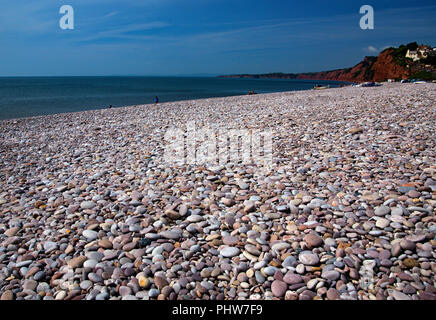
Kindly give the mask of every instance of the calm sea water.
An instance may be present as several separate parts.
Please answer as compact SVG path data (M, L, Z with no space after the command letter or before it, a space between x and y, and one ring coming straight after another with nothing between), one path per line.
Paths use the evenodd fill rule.
M247 94L249 90L254 90L258 93L267 93L310 89L317 84L328 84L332 87L339 86L342 82L294 80L246 79L234 79L206 77L72 77L12 77L0 78L0 119L8 119L41 115L107 108L110 104L114 107L153 103L154 97L158 96L160 102L164 102L186 100Z

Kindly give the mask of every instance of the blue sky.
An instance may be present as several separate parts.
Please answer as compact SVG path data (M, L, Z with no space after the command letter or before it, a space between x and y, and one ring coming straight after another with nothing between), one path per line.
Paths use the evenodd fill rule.
M416 41L436 46L436 3L432 0L413 1L361 0L336 1L212 0L0 0L0 76L101 75L156 75L217 74L284 72L306 72L326 70L353 66L366 55L375 55L385 47ZM361 30L359 26L359 7L366 4L373 5L375 13L375 30ZM62 5L70 5L74 8L75 30L62 30L59 26L59 10Z

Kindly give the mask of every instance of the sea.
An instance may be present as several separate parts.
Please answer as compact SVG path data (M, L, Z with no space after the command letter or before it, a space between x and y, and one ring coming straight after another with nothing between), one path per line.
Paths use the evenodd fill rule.
M157 95L160 103L166 102L229 96L244 95L253 90L258 94L312 89L316 85L330 85L330 87L339 87L345 82L283 79L250 79L207 77L148 77L132 76L126 77L114 76L112 77L0 77L0 120L88 110L101 109L112 107L130 106L154 103L154 99Z

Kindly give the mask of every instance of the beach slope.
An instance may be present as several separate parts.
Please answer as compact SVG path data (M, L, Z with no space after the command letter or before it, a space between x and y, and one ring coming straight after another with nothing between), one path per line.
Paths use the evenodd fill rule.
M394 84L371 88L343 88L185 101L0 121L0 299L206 299L397 299L435 299L436 171L436 86L432 84ZM217 135L236 131L271 133L272 153L270 167L261 169L262 164L238 162L216 165L180 163L169 167L164 160L169 130L182 131L193 124L197 132L206 127Z

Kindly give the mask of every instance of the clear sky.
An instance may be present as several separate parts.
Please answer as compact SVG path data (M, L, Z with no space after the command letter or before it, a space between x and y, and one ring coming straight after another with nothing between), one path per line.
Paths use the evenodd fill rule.
M436 46L436 4L434 0L409 1L365 0L299 1L253 0L29 0L0 0L0 76L51 75L159 75L219 74L320 71L353 66L366 55L375 55L385 47L416 41ZM359 8L366 4L372 5L375 12L375 30L363 30L359 28L360 13ZM62 5L71 5L74 9L74 30L62 30L59 26L60 15L59 10Z

